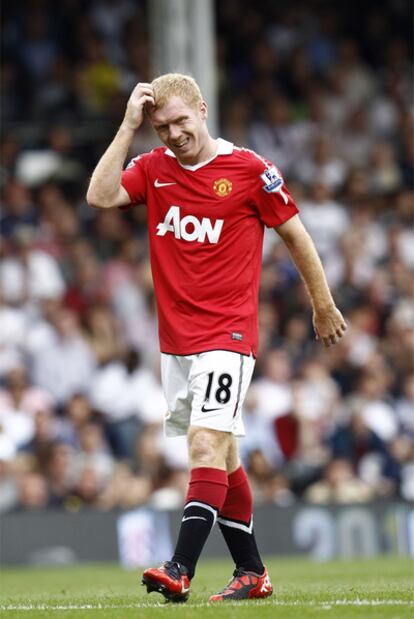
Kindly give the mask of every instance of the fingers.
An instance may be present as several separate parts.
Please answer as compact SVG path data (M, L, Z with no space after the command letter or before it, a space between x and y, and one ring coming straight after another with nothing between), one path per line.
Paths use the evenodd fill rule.
M153 88L151 84L149 83L138 83L135 87L133 91L133 92L142 91L150 91L153 95Z
M323 342L324 347L328 348L338 343L343 336L347 328L346 323L341 313L335 308L334 313L315 313L313 317L313 323L315 334L315 339Z
M335 333L332 333L322 338L325 347L329 347L334 345L339 342L347 328L345 323L343 323L336 329ZM316 338L319 339L319 337Z
M149 104L154 105L154 92L151 84L145 83L139 83L133 90L129 100L132 105L142 107L148 103Z
M141 97L140 96L139 102L143 107L147 105L147 104L152 105L156 104L155 103L154 97L149 95L145 95Z
M152 87L151 84L147 83L138 83L136 87L134 89L131 96L135 98L135 97L140 98L145 95L154 98L154 92Z
M125 124L132 130L137 130L142 123L144 117L145 109L147 109L155 104L154 93L151 84L145 83L138 83L135 87L130 96L127 106L124 119Z

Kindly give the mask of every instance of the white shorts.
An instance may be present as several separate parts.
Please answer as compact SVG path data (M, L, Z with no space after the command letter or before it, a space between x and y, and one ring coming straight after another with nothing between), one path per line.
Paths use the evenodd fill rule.
M165 421L165 429L167 436L185 435L190 425L199 426L232 433L236 436L244 436L245 434L241 413L243 402L252 377L255 361L254 357L229 351L215 350L193 355L179 356L161 353L161 371L162 383L169 409Z

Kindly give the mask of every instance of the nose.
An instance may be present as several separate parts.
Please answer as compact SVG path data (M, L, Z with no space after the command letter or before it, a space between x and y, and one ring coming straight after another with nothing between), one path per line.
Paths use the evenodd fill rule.
M171 124L169 128L169 135L171 140L175 140L180 137L181 131L180 133L180 128L176 125Z

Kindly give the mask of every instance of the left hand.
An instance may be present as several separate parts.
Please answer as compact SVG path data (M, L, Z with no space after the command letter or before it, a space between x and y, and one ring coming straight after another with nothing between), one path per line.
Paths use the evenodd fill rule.
M336 344L341 339L347 328L345 321L340 311L333 305L326 310L320 311L314 310L313 317L313 325L317 340L322 340L325 347L329 347Z

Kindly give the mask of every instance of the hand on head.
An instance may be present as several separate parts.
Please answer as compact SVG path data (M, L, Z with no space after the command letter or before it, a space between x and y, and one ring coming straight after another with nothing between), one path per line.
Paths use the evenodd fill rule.
M143 122L145 111L148 107L155 104L153 88L151 84L147 83L138 83L134 89L128 101L123 123L130 129L137 130Z

